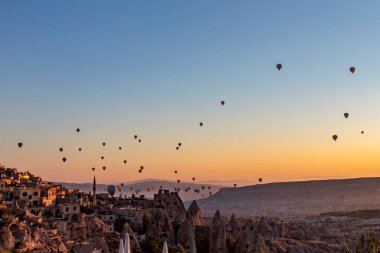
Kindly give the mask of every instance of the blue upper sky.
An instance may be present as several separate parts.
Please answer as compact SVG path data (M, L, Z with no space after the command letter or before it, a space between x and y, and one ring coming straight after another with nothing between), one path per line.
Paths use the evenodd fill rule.
M327 138L342 126L336 120L346 111L358 116L366 125L366 129L379 127L379 100L380 32L380 1L283 1L216 1L2 1L0 5L0 142L6 143L0 149L0 158L11 164L15 158L11 153L14 143L19 139L28 140L40 151L47 140L54 147L67 138L76 127L82 127L92 133L87 137L116 138L127 128L130 134L138 132L157 139L193 137L198 133L191 128L201 120L222 126L208 133L211 138L229 134L234 128L236 136L267 131L266 139L271 143L285 141L277 138L276 134L308 136L317 132ZM215 108L223 98L229 107L223 116ZM354 76L347 69L352 65L358 68ZM276 63L282 63L284 67L280 73L275 68ZM36 163L35 167L44 167L42 163ZM259 145L266 140L258 139ZM214 145L222 144L222 140Z

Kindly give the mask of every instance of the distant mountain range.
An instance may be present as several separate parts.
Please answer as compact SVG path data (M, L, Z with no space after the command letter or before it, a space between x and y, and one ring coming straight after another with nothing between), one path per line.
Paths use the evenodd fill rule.
M172 181L159 180L153 179L143 180L127 183L126 182L122 188L120 184L114 184L120 187L121 192L117 191L115 196L119 196L120 194L129 196L137 190L141 191L136 195L145 195L146 198L153 198L153 195L158 192L159 188L166 189L172 191L176 188L181 188L179 193L183 201L188 201L197 200L209 196L210 192L213 194L223 187L225 186L220 185L210 184L199 182L201 183L194 183L184 182L179 183ZM68 188L73 189L77 189L81 190L85 192L92 192L92 183L74 183L58 182L54 182L54 184L61 184ZM110 184L97 184L97 193L106 192L106 187ZM198 193L194 193L194 189L201 191ZM186 193L185 189L187 188L191 188Z
M204 214L213 214L218 208L223 214L255 215L275 215L283 217L296 216L301 216L313 214L318 214L326 212L372 209L380 209L380 178L357 178L355 179L319 180L311 181L272 183L242 187L232 188L222 188L215 194L198 202Z

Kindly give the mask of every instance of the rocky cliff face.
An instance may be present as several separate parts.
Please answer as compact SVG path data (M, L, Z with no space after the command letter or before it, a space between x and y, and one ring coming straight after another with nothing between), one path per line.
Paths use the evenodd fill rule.
M182 222L177 233L177 242L182 245L186 253L196 253L196 244L194 231L192 226L188 220L186 218L186 220Z
M158 237L172 245L174 245L175 241L175 233L168 214L164 209L160 208L156 208L150 211L150 224L148 224L148 226L146 234L147 237Z
M226 241L225 224L223 220L219 211L219 209L215 214L213 218L211 228L211 232L210 245L209 252L216 253L227 253Z
M187 217L191 225L192 224L193 226L198 225L202 225L203 223L201 214L201 210L198 205L196 201L194 200L189 207L187 211Z

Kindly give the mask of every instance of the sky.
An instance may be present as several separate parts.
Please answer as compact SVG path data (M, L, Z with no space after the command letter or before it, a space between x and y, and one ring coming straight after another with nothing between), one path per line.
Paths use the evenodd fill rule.
M199 1L10 1L1 1L0 10L0 163L36 174L49 181L91 182L94 168L98 183L125 182L150 178L187 181L194 177L198 180L256 181L260 176L267 182L379 176L380 106L380 64L379 1L324 0L318 1L227 1L221 0ZM132 137L136 134L143 140L140 144ZM357 67L354 75L349 72L350 66ZM340 136L335 143L330 136L334 134ZM175 148L180 141L183 145L178 152ZM284 65L280 72L276 68L277 63ZM345 112L351 113L347 120L342 116ZM139 166L144 166L143 174L138 173ZM17 142L23 142L23 149L17 147ZM227 101L224 106L219 105L221 100ZM64 147L63 154L57 150Z

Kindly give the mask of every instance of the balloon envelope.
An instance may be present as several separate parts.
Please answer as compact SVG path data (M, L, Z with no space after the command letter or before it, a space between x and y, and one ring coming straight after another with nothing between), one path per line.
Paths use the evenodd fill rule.
M344 113L344 117L347 118L349 117L349 113Z
M352 74L355 72L356 68L354 67L350 67L350 69L349 69Z
M22 148L23 144L24 143L19 142L21 143L18 143L18 147L21 148Z
M279 71L280 70L282 69L282 64L277 64L276 67Z
M107 187L107 191L109 195L111 195L112 198L114 194L115 194L116 188L114 185L110 185L108 186Z
M338 138L338 136L337 135L333 135L332 137L335 142Z

